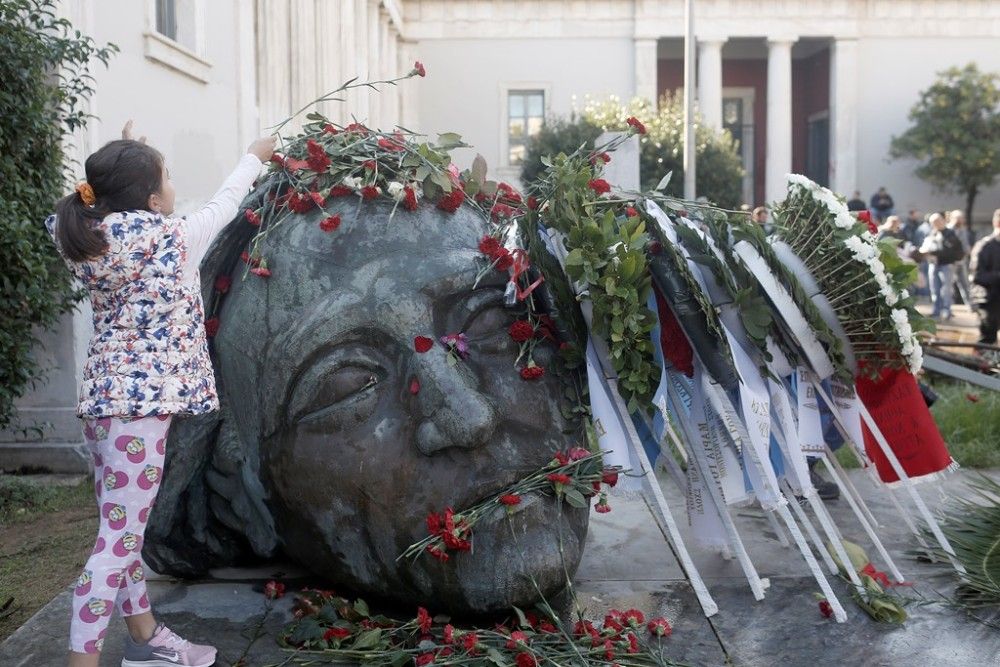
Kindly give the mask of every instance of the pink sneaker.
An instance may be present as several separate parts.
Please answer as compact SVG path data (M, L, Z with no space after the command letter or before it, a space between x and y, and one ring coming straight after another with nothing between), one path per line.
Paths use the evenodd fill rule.
M211 646L194 644L180 637L160 622L148 642L141 644L135 642L131 636L127 636L124 658L121 663L121 667L209 667L215 663L217 649Z

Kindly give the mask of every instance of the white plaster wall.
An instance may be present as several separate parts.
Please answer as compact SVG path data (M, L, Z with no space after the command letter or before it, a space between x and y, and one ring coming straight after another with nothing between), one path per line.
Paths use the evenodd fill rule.
M591 39L477 39L473 34L465 39L427 39L419 41L413 48L414 56L425 64L428 73L426 78L412 83L419 89L419 130L427 134L449 131L457 132L475 148L454 152L453 157L460 168L468 166L477 151L485 157L493 174L499 173L505 178L515 178L520 169L505 169L501 157L502 133L505 129L503 112L507 101L502 92L504 85L546 88L550 91L546 104L549 113L564 116L572 111L572 95L578 96L578 107L582 107L583 95L605 96L613 93L627 100L631 96L634 85L634 49L632 40L627 38Z
M933 83L937 73L953 66L962 67L974 61L981 71L1000 72L1000 38L921 38L884 38L859 40L858 56L860 77L857 94L858 108L857 112L859 153L857 186L866 199L882 184L886 187L904 214L910 208L917 208L924 212L945 209L964 208L965 201L962 195L946 195L935 190L912 173L917 163L911 160L888 161L890 137L903 133L909 126L908 113L921 91ZM974 212L977 223L985 225L993 210L1000 207L1000 184L978 194Z
M151 0L101 0L90 5L93 22L84 28L97 42L114 42L122 51L111 59L108 69L98 64L93 69L95 80L94 112L99 118L92 121L92 135L96 143L91 152L106 142L119 137L121 128L130 117L134 119L137 132L147 135L149 143L164 153L177 192L178 214L187 213L208 199L241 156L257 127L248 127L240 112L240 35L237 28L252 29L253 23L238 20L238 0L200 0L203 57L210 65L207 84L145 56L144 32L154 30L149 21ZM246 104L253 105L255 100L243 98ZM252 71L253 63L242 63Z

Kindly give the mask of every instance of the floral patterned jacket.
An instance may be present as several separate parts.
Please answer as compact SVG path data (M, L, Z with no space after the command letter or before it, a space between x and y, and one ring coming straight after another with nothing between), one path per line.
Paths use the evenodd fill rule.
M188 251L180 219L165 218L147 211L129 211L110 214L96 224L104 229L110 250L98 259L78 263L67 262L75 276L89 289L93 311L94 334L88 348L77 412L79 417L142 416L183 413L198 414L218 409L218 401L205 333L200 281L182 280L182 270ZM54 235L55 215L46 220L46 228Z
M104 231L110 248L102 257L76 263L63 257L68 267L89 291L93 312L94 335L89 343L76 414L82 418L119 417L142 417L167 414L202 414L220 408L207 342L198 265L217 233L236 216L239 202L260 170L260 161L250 154L245 157L210 203L198 212L186 218L173 218L142 210L115 212L93 223ZM55 234L57 219L53 214L44 223L61 253Z

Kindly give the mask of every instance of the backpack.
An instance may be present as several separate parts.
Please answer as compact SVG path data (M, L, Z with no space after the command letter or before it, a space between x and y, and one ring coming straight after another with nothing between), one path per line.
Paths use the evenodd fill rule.
M942 231L942 245L941 249L937 254L937 263L940 265L947 265L959 261L964 258L965 254L963 245L957 235L953 230L947 228Z

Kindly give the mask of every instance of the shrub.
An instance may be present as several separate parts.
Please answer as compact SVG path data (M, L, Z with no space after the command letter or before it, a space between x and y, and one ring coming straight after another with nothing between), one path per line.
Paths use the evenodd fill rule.
M29 353L35 345L37 328L48 329L84 295L73 282L42 224L66 186L67 174L63 145L64 138L87 123L88 116L80 106L92 91L86 65L95 58L105 63L116 49L112 44L100 47L55 15L56 0L0 0L0 145L0 280L4 289L0 290L0 428L18 424L13 402L43 378L43 371Z

